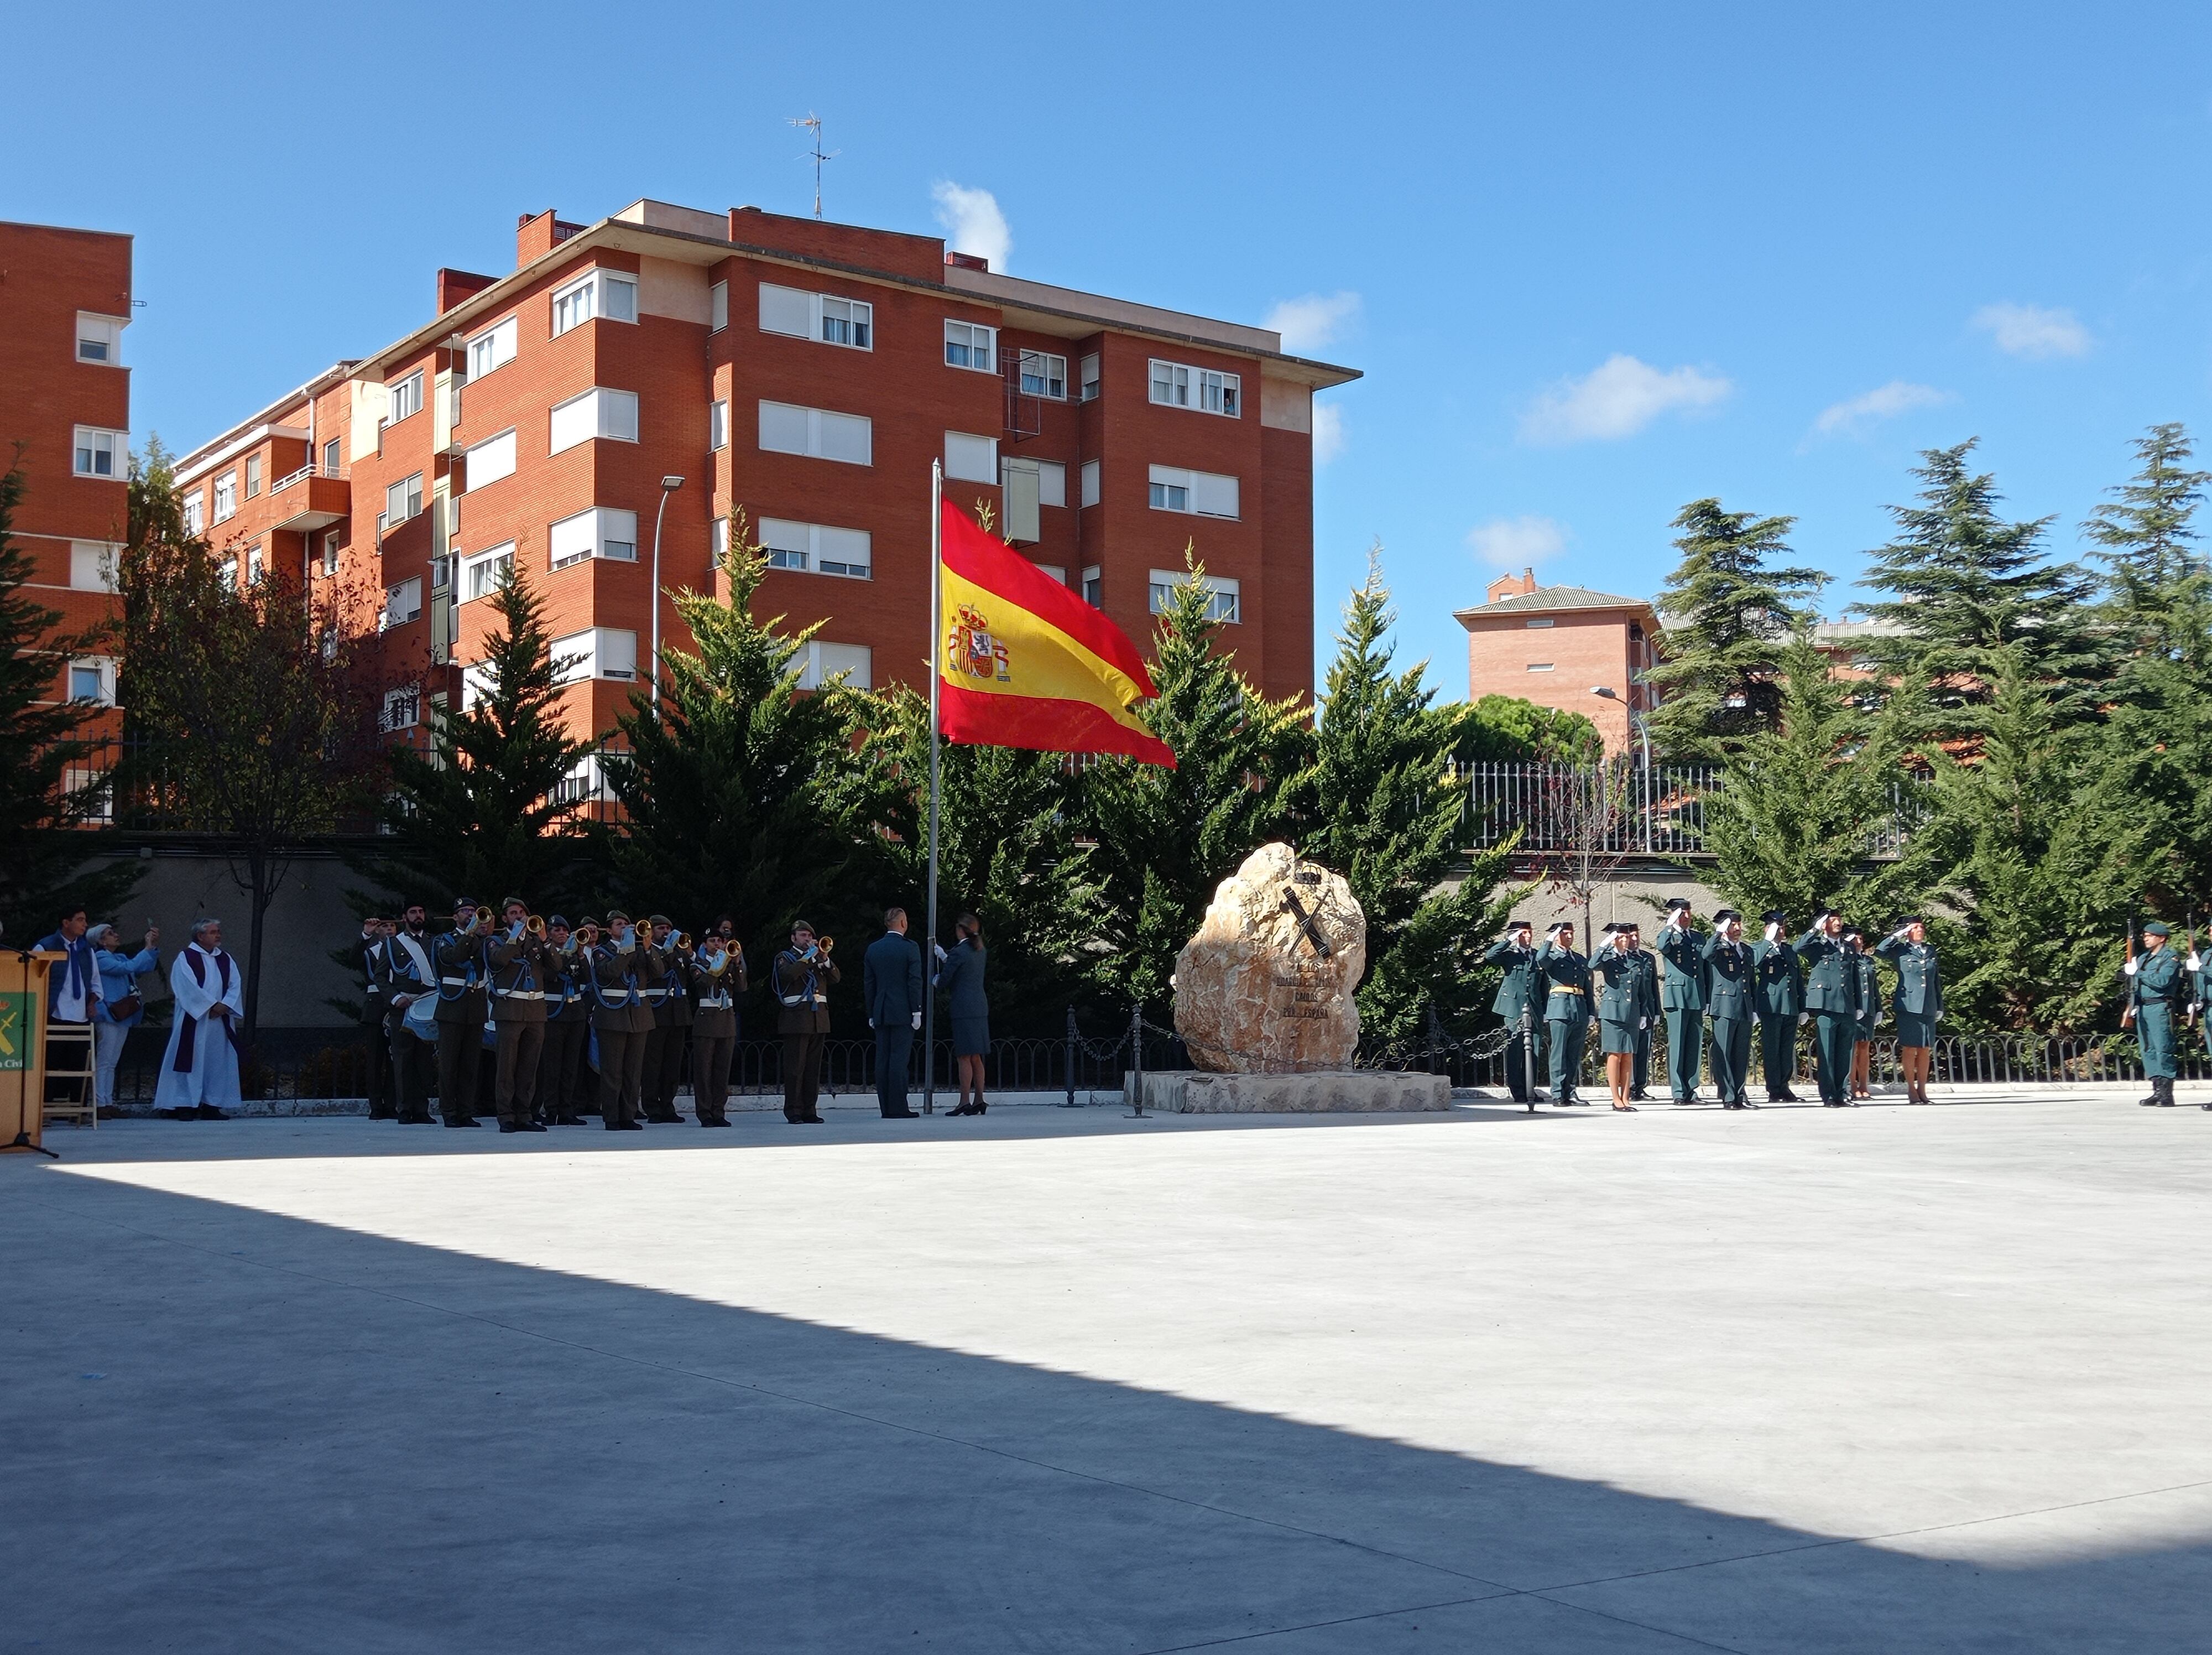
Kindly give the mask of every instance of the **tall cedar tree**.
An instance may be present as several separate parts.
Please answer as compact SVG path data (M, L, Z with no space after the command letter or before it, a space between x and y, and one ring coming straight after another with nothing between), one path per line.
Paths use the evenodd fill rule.
M2094 585L2078 566L2047 561L2043 542L2051 518L2008 523L1996 514L2000 497L1990 474L1970 472L1967 461L1977 443L1972 440L1950 448L1926 450L1913 474L1923 481L1919 505L1889 508L1899 532L1874 552L1866 585L1887 596L1857 605L1863 614L1901 629L1897 636L1869 640L1865 651L1896 673L1923 675L1932 689L1919 709L1922 733L1936 739L1970 741L1980 733L1995 682L2013 648L2020 650L2031 673L2052 686L2057 714L2065 723L2093 714L2109 663L2082 611Z
M2169 618L2176 606L2204 596L2212 569L2198 546L2193 520L2212 474L2189 468L2194 446L2180 423L2154 425L2134 446L2141 466L2131 481L2111 491L2118 497L2097 508L2082 527L2106 572L2106 610L2130 652L2170 650Z
M1775 566L1791 553L1786 540L1795 519L1726 511L1717 498L1692 501L1673 520L1680 561L1668 578L1656 607L1666 624L1663 659L1648 675L1662 697L1648 719L1652 741L1665 761L1680 763L1716 763L1757 733L1771 734L1779 728L1784 691L1778 677L1778 666L1799 618L1808 617L1828 576L1808 566Z
M14 467L0 476L0 924L11 943L25 945L52 929L64 905L85 904L105 915L127 897L139 876L136 861L83 872L87 843L82 830L102 817L112 799L106 780L90 787L70 788L70 771L92 769L93 750L81 736L89 705L56 697L67 659L91 644L57 632L63 615L29 599L24 591L37 570L12 533L13 518L26 490L23 472Z
M618 722L629 751L603 759L610 787L627 818L609 845L612 883L632 912L663 910L694 934L724 912L734 916L757 977L798 916L825 927L862 915L853 875L865 866L862 830L853 822L854 696L838 678L811 692L800 690L802 652L820 624L786 634L781 615L757 623L750 609L767 566L763 551L749 541L744 514L732 512L727 548L718 566L727 599L684 590L673 600L693 639L694 651L664 648L659 715L639 697Z
M1301 697L1267 701L1235 669L1232 654L1220 648L1224 624L1210 615L1212 594L1193 548L1186 548L1187 581L1174 587L1156 630L1152 675L1159 697L1142 708L1143 721L1177 758L1174 770L1109 756L1084 771L1085 818L1096 840L1095 861L1108 896L1099 976L1122 1004L1139 997L1155 1019L1165 1018L1175 956L1194 932L1217 886L1258 845L1289 836L1296 825L1284 785L1306 764L1311 736Z
M119 575L124 610L121 697L137 738L124 784L141 792L169 825L210 836L228 856L232 878L246 897L244 1020L249 1039L258 1028L266 913L304 842L333 831L359 808L380 758L371 643L349 621L367 599L343 580L324 583L313 597L277 574L241 585L235 557L218 558L159 496L171 491L166 471L151 468L131 482L150 497L135 504Z
M565 731L556 660L544 622L544 603L518 568L510 568L491 597L499 627L486 638L484 660L469 668L472 702L464 711L433 711L428 720L429 749L395 745L382 815L384 834L362 869L382 888L437 913L457 894L490 906L515 893L542 915L578 898L577 870L588 843L574 828L575 806L561 799L562 785L592 749Z
M1421 661L1402 673L1392 672L1395 650L1384 642L1395 620L1376 547L1366 580L1349 595L1328 675L1310 764L1291 790L1307 828L1300 851L1345 876L1366 918L1369 966L1358 995L1364 1029L1379 1037L1404 1043L1425 1032L1431 1007L1452 1033L1472 1034L1485 1019L1498 974L1480 958L1518 891L1511 886L1492 897L1505 878L1515 841L1473 855L1472 867L1461 867L1468 845L1468 802L1450 769L1473 710L1461 704L1437 709Z

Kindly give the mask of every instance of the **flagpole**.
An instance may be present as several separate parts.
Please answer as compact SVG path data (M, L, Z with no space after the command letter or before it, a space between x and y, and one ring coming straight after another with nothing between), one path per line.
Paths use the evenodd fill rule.
M938 913L939 802L939 698L944 640L942 616L942 459L933 459L930 519L932 551L929 701L928 865L927 899L927 928L924 952L924 1114L933 1114L935 989Z

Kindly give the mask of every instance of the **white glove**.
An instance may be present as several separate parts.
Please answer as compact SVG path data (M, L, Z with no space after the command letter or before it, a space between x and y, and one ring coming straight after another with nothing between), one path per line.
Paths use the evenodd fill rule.
M2202 969L2203 962L2200 953L2193 950L2186 958L2185 963L2186 969L2195 972Z
M947 952L940 944L933 943L933 948L935 958L941 963L948 958Z
M634 951L635 938L635 932L626 934L616 944L616 952L619 954L628 954Z
M2122 969L2126 976L2132 977L2137 974L2139 968L2139 962L2134 959L2124 960Z
M1778 939L1782 928L1778 923L1770 922L1765 928L1764 935L1766 940L1771 942Z
M508 934L510 942L520 940L524 934L526 922L516 922L510 927Z
M868 1019L868 1026L872 1030L877 1026L874 1019Z
M1810 1015L1809 1012L1802 1011L1798 1015L1798 1022L1801 1026L1809 1022Z
M1650 1019L1648 1016L1639 1019L1638 1026L1639 1030L1648 1030L1650 1026Z
M911 1013L911 1027L918 1031L921 1027L923 1020L921 1013L916 1012Z

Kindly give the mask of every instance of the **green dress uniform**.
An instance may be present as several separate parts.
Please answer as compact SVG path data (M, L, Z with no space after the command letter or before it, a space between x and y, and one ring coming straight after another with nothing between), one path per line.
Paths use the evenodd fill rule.
M1585 956L1548 940L1538 952L1538 968L1547 986L1545 1011L1553 1102L1562 1104L1575 1100L1591 1013L1589 964Z
M1856 970L1852 956L1840 937L1832 937L1817 928L1806 933L1796 946L1805 980L1804 1001L1814 1019L1816 1078L1821 1102L1830 1107L1848 1107L1850 1103L1850 1066L1859 1007Z
M1705 979L1706 1007L1712 1022L1710 1051L1711 1066L1719 1103L1729 1110L1753 1107L1747 1096L1753 1027L1757 1005L1756 959L1750 947L1741 941L1729 941L1717 933L1705 940L1700 951Z
M485 940L481 934L454 930L435 939L431 950L439 980L439 1000L435 1007L438 1096L441 1116L447 1127L473 1126L487 1019Z
M1805 1011L1803 965L1792 945L1782 936L1773 941L1757 944L1753 951L1759 993L1757 1004L1766 1091L1769 1101L1796 1101L1790 1083L1794 1074L1798 1022Z
M1633 1037L1631 1098L1640 1101L1647 1096L1655 1029L1661 1021L1660 989L1660 969L1655 955L1639 945L1631 950L1631 957L1639 970L1641 1008Z
M1855 1039L1860 1043L1870 1043L1875 1037L1881 1010L1879 976L1875 958L1862 947L1852 953L1859 1007Z
M1645 1016L1643 970L1632 951L1619 949L1609 944L1592 955L1589 969L1596 984L1595 1007L1601 1038L1601 1052L1605 1055L1633 1055L1638 1023Z
M600 1056L599 1106L605 1129L610 1130L642 1129L639 1121L646 1040L653 1028L653 1014L644 991L659 985L660 970L649 947L634 941L629 950L619 950L611 940L602 939L581 965L592 996L592 1024Z
M1535 1053L1530 1049L1537 1043L1542 1008L1539 1002L1546 986L1534 947L1518 945L1510 935L1491 946L1483 956L1486 964L1502 965L1504 973L1491 1009L1502 1018L1509 1034L1504 1054L1506 1083L1514 1101L1529 1103Z
M1893 934L1876 945L1875 954L1895 965L1899 977L1892 996L1899 1047L1932 1047L1943 1003L1939 962L1934 947L1924 942L1912 943L1901 934Z
M544 1050L547 1013L545 986L557 973L549 946L518 925L489 940L486 950L492 1016L496 1034L495 1107L502 1132L539 1130L532 1113L537 1077Z
M2146 1076L2152 1082L2152 1095L2144 1103L2172 1106L2173 1081L2178 1078L2176 1040L2178 1015L2190 995L2189 976L2182 958L2169 943L2137 958L2130 983L2130 999L2136 1012L2135 1026ZM2165 931L2146 928L2147 934L2166 935Z
M1701 1070L1705 1019L1708 1000L1705 961L1705 940L1692 929L1670 924L1662 928L1656 940L1661 967L1660 1004L1667 1020L1670 1092L1676 1103L1693 1101Z

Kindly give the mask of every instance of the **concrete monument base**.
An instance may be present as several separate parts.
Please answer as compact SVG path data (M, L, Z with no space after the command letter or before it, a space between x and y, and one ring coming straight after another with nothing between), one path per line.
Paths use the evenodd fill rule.
M1164 1071L1142 1075L1145 1108L1167 1114L1443 1111L1452 1106L1448 1076L1404 1072L1333 1069L1285 1074Z

